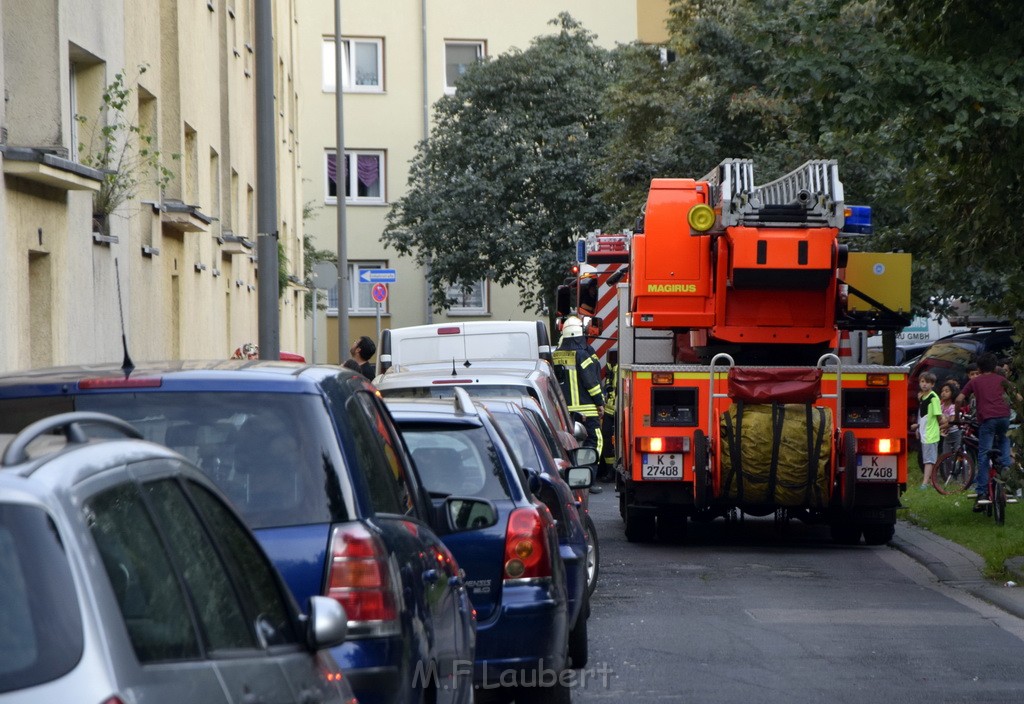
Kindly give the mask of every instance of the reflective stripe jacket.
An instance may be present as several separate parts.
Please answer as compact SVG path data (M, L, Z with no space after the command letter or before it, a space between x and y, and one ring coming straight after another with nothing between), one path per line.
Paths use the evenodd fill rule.
M605 368L605 385L607 390L605 408L606 414L614 414L616 406L617 387L618 365L609 361Z
M553 355L553 361L569 411L592 417L598 416L597 408L604 405L604 397L600 377L600 367L597 355L581 336L580 338L564 338Z

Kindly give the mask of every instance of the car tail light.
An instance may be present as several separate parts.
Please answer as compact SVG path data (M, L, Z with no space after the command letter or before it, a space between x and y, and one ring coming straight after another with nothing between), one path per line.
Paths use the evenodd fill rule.
M439 327L437 330L437 334L440 335L461 334L461 329L457 326L447 326L443 327Z
M532 580L552 577L552 568L545 531L545 522L539 507L516 508L510 516L506 532L504 570L504 581ZM542 509L547 512L546 507Z
M101 703L103 704L124 704L123 700L119 696L115 695L108 698Z
M857 440L857 452L860 454L878 454L882 455L895 454L899 454L901 447L901 440L897 438L861 438Z
M355 635L385 635L399 632L397 583L391 571L387 553L380 539L361 525L336 526L332 534L326 595L338 601L346 610L349 630Z
M688 438L679 436L671 437L662 437L642 437L637 439L639 451L645 453L662 453L681 452L688 451Z

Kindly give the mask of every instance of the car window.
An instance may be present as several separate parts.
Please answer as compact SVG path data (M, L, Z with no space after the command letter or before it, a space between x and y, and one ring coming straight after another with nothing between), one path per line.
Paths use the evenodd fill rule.
M77 596L67 556L55 525L49 515L39 507L0 502L0 694L51 681L69 672L80 659L83 651L83 629Z
M189 494L196 503L211 532L222 547L222 555L249 622L255 624L257 634L263 644L271 646L298 642L297 632L292 621L291 610L272 566L250 533L221 501L204 487L189 480L186 484Z
M970 362L974 355L977 347L977 343L971 342L940 342L932 345L922 357L921 361L934 360L939 360L963 366Z
M148 439L169 446L197 465L227 496L252 529L347 520L332 458L338 455L321 399L315 395L283 393L203 392L148 392L144 393L82 394L77 399L77 409L110 413L131 423Z
M357 392L345 402L359 464L366 477L374 510L381 513L407 515L415 511L412 491L395 435L388 417L369 392Z
M254 632L244 614L232 581L209 536L189 504L179 484L171 479L145 483L143 488L166 541L173 562L180 573L194 605L207 648L212 653L257 647Z
M516 414L497 411L492 413L502 432L508 446L516 461L520 467L531 467L541 469L538 455L523 419Z
M550 425L539 412L531 408L524 408L524 413L538 429L541 433L549 450L555 458L559 458L568 461L565 451L555 435Z
M86 519L110 581L136 655L141 663L201 658L201 651L181 584L169 560L156 528L135 484L123 484L93 496L85 505Z
M402 434L419 471L423 483L429 492L436 495L453 495L474 496L490 499L504 499L510 496L508 482L496 450L485 428L481 426L419 423L401 423Z

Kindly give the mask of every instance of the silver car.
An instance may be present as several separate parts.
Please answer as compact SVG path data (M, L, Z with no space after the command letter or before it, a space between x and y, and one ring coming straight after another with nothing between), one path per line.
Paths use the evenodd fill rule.
M34 423L15 436L0 436L0 687L0 704L81 701L123 704L355 702L350 688L337 665L323 649L345 640L345 611L335 600L313 596L308 619L301 618L293 598L254 538L211 482L181 456L161 446L141 440L136 430L119 419L96 413L67 413Z

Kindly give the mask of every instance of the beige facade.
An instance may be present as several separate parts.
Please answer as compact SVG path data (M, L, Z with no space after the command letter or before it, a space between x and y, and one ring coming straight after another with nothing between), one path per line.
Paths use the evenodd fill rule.
M427 136L430 106L448 90L449 72L477 50L484 56L497 56L514 47L526 49L534 37L556 31L549 23L562 11L568 11L606 47L639 39L641 15L649 33L663 23L668 0L522 0L513 3L502 0L344 0L342 7L341 32L347 55L343 102L345 149L355 168L349 172L349 198L345 205L348 258L354 281L359 267L395 268L398 280L391 287L380 327L385 328L456 319L502 319L526 317L516 290L483 285L480 296L467 301L466 307L435 315L427 309L424 273L408 258L398 258L394 250L385 250L379 240L389 205L403 194L416 144ZM333 40L335 3L328 0L298 0L301 105L299 120L301 135L301 175L305 201L314 207L314 217L306 221L306 233L319 249L337 251L336 196L332 198L328 161L336 146ZM376 314L367 285L351 289L354 308L349 316L350 338L366 334L376 339ZM339 362L336 316L319 314L316 360ZM336 169L334 191L341 189Z
M0 107L2 181L0 191L0 372L50 365L106 362L121 360L121 301L129 350L134 360L226 357L243 342L257 339L256 166L253 0L0 0L0 76L8 98ZM101 114L103 91L122 70L132 91L125 115L145 135L151 135L171 176L163 189L144 174L139 190L105 218L94 218L93 203L104 173L85 166L77 144L87 143ZM273 0L279 236L297 281L302 272L302 199L298 171L296 17L294 0ZM280 348L302 352L304 345L303 289L291 284L280 299ZM132 133L134 149L146 146Z

